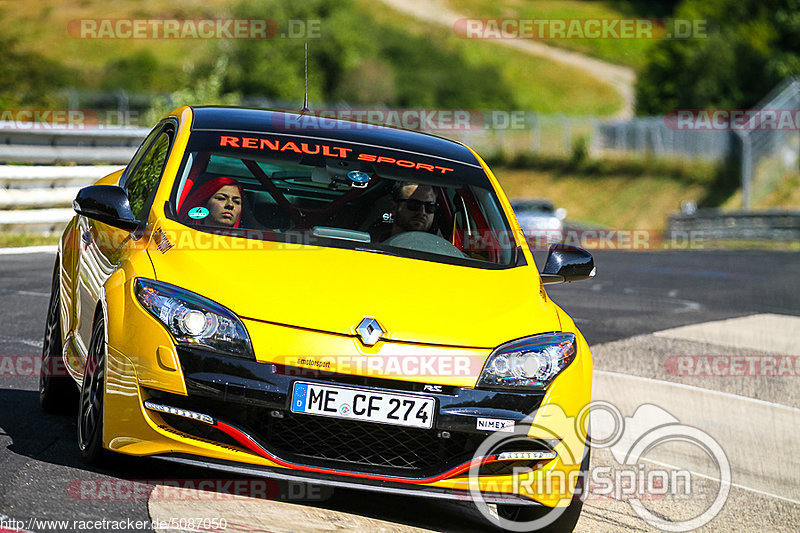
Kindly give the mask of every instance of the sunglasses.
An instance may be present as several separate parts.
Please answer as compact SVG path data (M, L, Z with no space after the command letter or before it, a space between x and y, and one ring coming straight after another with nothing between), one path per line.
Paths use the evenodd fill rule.
M425 202L415 199L400 199L399 202L406 202L406 207L412 211L417 212L424 206L426 214L431 214L435 213L439 206L438 203L433 201Z

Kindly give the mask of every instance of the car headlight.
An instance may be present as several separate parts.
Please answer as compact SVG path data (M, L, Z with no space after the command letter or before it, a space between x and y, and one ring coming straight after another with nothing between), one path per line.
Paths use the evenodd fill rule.
M478 387L544 389L574 360L577 352L575 334L559 332L544 334L517 340L503 345L494 350L487 360L478 382Z
M179 344L199 346L241 357L254 357L249 335L240 319L231 311L221 305L199 295L175 286L147 279L137 278L135 282L135 293L139 303L164 325Z

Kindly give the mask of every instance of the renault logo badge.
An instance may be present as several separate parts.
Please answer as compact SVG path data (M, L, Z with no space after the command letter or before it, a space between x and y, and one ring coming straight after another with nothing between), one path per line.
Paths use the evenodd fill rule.
M360 335L362 342L366 345L371 346L375 344L382 336L385 333L376 319L367 317L362 320L356 328L356 332Z

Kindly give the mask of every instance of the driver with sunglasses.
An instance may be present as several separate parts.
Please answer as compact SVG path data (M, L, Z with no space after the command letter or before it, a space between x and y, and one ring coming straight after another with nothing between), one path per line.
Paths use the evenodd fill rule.
M397 182L392 191L392 213L393 217L392 236L409 231L418 231L427 232L431 228L438 205L436 201L436 194L432 186L409 182Z

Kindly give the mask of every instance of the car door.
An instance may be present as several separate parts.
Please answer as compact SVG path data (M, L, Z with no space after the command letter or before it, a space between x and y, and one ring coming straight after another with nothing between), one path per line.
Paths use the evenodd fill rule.
M75 336L75 348L82 361L68 362L71 366L79 364L81 373L90 340L95 312L102 295L102 289L106 281L134 251L141 249L147 236L141 231L129 232L79 215L77 224L80 240L77 267L76 302L77 306ZM161 178L177 129L177 123L172 119L160 122L146 138L121 177L120 184L127 192L133 214L144 225L148 217L154 195Z

